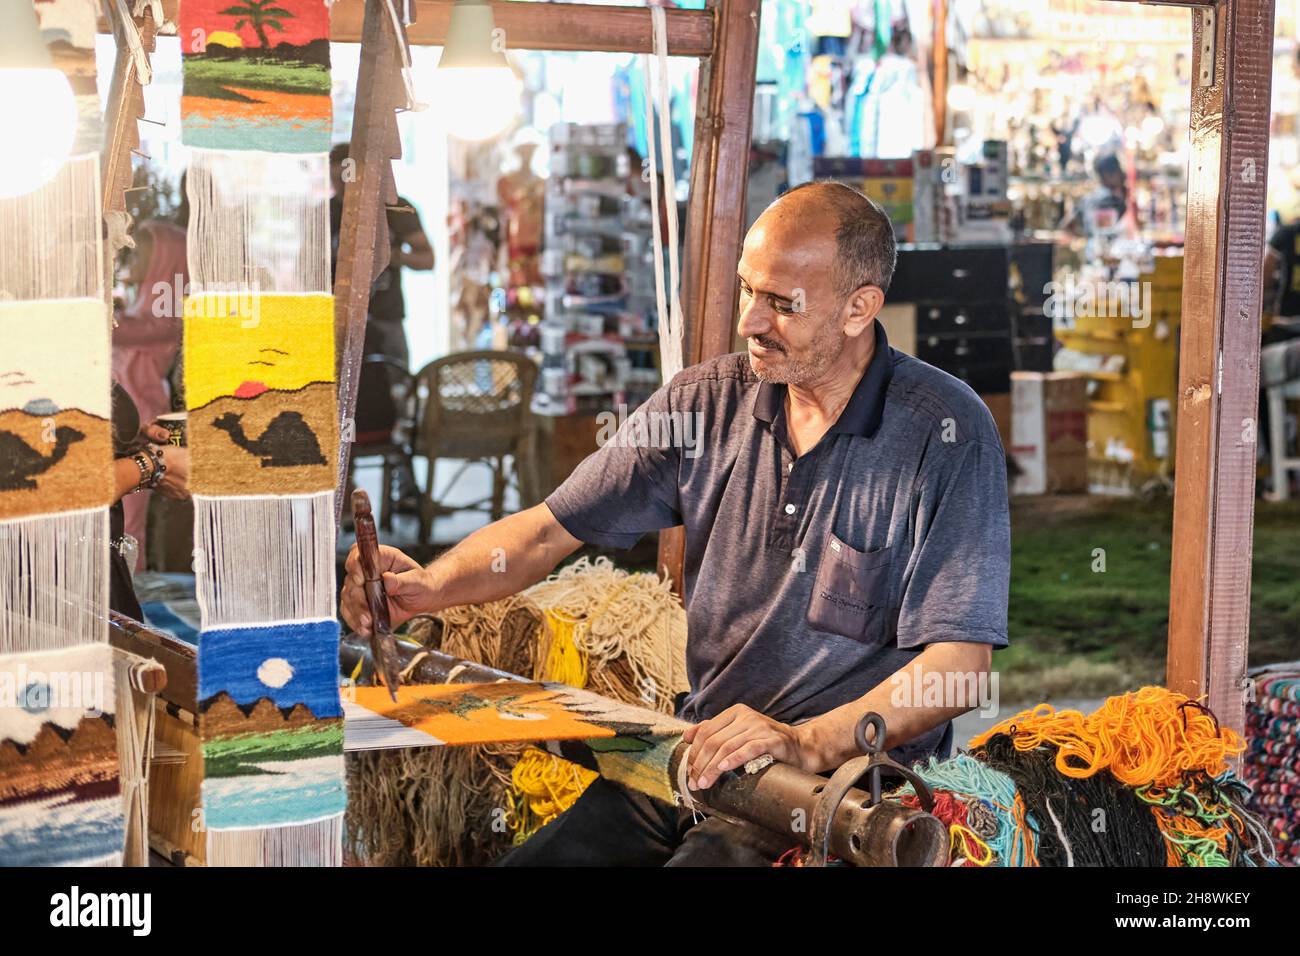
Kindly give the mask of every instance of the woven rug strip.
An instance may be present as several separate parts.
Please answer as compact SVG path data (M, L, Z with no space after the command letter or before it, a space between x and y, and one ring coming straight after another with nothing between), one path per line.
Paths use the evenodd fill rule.
M191 490L195 499L196 595L199 608L200 735L206 762L202 796L209 864L334 865L341 863L341 823L345 800L335 614L333 493L338 445L327 173L331 121L328 5L320 0L277 0L272 6L215 0L182 0L179 17L183 48L182 140L194 153L187 189L192 206L187 249L194 280L185 310L184 360Z
M107 507L113 498L109 352L110 315L103 295L101 193L97 150L101 137L94 50L98 5L92 0L52 0L32 5L54 67L67 77L79 118L68 162L33 171L30 190L0 202L0 411L0 865L121 865L126 818L121 796L111 651L107 645L109 527Z
M669 760L688 724L666 714L614 700L560 683L505 680L486 684L441 684L401 685L395 704L384 687L346 688L344 699L344 749L350 751L566 741L580 743L590 752L603 775L670 804L677 786L669 771Z
M246 829L322 820L343 812L346 800L342 777L343 724L338 689L338 622L329 620L272 626L204 630L199 639L199 717L205 768L202 786L205 825L211 829Z
M186 146L231 151L261 151L279 153L325 153L329 150L332 119L328 4L320 0L278 0L270 7L263 3L244 5L225 0L181 0L179 34L188 39L183 50L182 141Z
M120 796L120 771L115 728L115 694L111 647L101 644L41 653L0 656L0 866L120 864L125 835L125 817Z
M1270 666L1254 673L1255 699L1247 705L1246 750L1243 756L1242 777L1252 790L1249 807L1263 818L1276 847L1279 862L1285 865L1300 866L1300 732L1300 662Z

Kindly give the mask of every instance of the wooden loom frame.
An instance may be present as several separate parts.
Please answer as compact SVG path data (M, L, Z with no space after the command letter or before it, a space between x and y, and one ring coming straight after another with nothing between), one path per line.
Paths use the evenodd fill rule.
M1274 7L1272 0L1216 0L1211 4L1166 0L1162 5L1187 7L1193 19L1193 84L1182 310L1167 687L1206 700L1223 723L1240 731L1244 725L1255 472L1260 318ZM667 10L669 53L701 57L682 297L687 321L686 360L689 365L731 351L737 289L731 272L741 245L757 49L759 0L708 0L705 10ZM384 64L363 55L361 73L373 76L368 87L359 77L358 100L369 104L353 118L359 189L346 189L339 269L336 304L344 366L340 381L341 405L354 394L361 342L368 282L360 281L365 270L383 268L389 250L375 243L380 196L391 189L391 167L380 181L369 173L383 152L397 147L391 135L371 135L383 97L361 98ZM499 0L491 6L511 48L652 53L650 15L646 8L526 3ZM369 26L364 15L378 0L337 0L332 10L332 40L367 43L367 32L385 29L377 16ZM452 0L411 0L417 16L406 35L413 44L439 44L444 39ZM662 533L659 567L680 583L684 540L680 528ZM175 17L175 0L165 0L168 17ZM346 476L346 442L339 471ZM395 82L390 64L383 82Z
M742 240L758 43L760 0L706 0L705 10L665 10L668 55L701 57L700 63L682 292L686 335L684 357L688 365L732 350L731 320L738 304L734 271ZM334 40L362 38L357 101L368 105L355 111L351 155L357 162L357 179L346 188L336 278L336 338L342 345L339 364L340 418L346 435L354 407L370 281L388 264L387 244L376 245L380 201L395 202L389 160L401 154L392 110L399 98L393 58L397 42L380 0L337 0L332 10L331 33ZM510 49L654 53L649 8L493 0L493 13ZM414 21L405 31L409 43L439 45L445 38L452 0L413 0ZM680 587L684 536L680 527L662 533L659 566ZM345 442L340 455L338 509L341 514L350 450Z

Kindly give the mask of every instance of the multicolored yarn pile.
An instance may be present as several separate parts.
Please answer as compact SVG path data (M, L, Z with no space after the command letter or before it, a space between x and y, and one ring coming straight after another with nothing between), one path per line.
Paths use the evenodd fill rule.
M1255 675L1255 699L1247 708L1247 747L1243 760L1243 778L1253 791L1248 806L1263 818L1276 845L1279 862L1288 865L1300 865L1300 722L1300 664L1270 667Z
M1091 715L1043 704L1009 719L970 741L971 753L915 768L936 793L935 815L950 826L953 865L1002 866L1249 866L1274 864L1272 842L1260 821L1246 807L1250 789L1230 771L1228 759L1243 752L1244 742L1197 702L1163 688L1150 687L1110 698ZM908 786L892 796L913 805L917 798Z
M686 615L668 580L654 575L618 570L608 558L583 558L525 592L544 612L547 624L543 636L545 645L533 677L593 690L603 696L672 714L677 694L688 689L685 675ZM510 826L517 846L573 804L598 774L534 746L522 753L512 772Z
M437 650L537 680L558 681L664 713L672 713L676 694L685 689L685 612L666 582L654 575L617 570L608 559L583 559L521 594L489 604L451 608L435 616L418 618L409 623L405 636ZM484 865L520 843L570 806L597 774L534 745L493 744L418 748L349 753L348 858L371 865Z

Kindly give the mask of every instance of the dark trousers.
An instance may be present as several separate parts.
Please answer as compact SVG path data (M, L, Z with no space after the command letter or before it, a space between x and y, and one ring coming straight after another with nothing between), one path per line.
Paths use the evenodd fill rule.
M699 867L768 866L799 841L793 834L787 839L757 827L716 817L696 816L684 808L672 807L603 778L597 778L570 809L534 834L526 843L506 854L496 865L504 866L695 866Z

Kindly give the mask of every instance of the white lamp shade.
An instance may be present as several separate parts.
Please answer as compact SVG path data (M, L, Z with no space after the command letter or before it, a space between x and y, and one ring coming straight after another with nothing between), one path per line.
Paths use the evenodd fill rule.
M456 138L473 141L488 139L499 135L508 129L519 115L522 83L508 67L452 67L438 69L435 74L438 96L437 107L443 115L448 132Z
M505 55L504 34L497 30L491 6L486 0L457 0L451 12L446 42L435 74L438 96L437 107L443 114L448 132L456 138L474 141L488 139L499 135L511 126L519 114L522 84L510 67Z
M0 198L11 198L31 192L54 178L68 158L75 139L78 121L77 105L66 76L53 68L0 68L0 125L12 138L10 145L0 151Z

